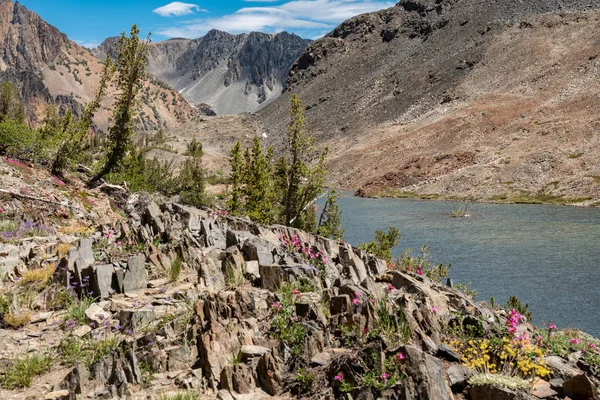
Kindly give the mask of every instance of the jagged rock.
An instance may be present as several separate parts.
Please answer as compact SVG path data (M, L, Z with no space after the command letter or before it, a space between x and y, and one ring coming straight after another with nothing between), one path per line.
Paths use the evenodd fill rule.
M472 386L469 390L469 394L472 399L483 400L534 400L535 398L523 392L519 391L512 390L507 388L495 386L483 385L485 386Z
M127 310L122 310L117 313L116 318L125 329L129 329L137 332L143 328L148 327L156 318L154 310L148 309L125 309Z
M244 274L245 264L244 258L237 246L234 246L227 248L224 258L222 262L222 270L225 275L232 277L239 276Z
M106 299L111 295L118 291L116 279L113 282L113 275L114 269L113 265L97 265L99 266L92 266L90 283L94 296Z
M565 381L570 379L573 377L582 373L577 367L558 356L546 356L543 360L553 372L553 376L559 377L565 380Z
M189 347L185 346L172 347L174 348L164 349L168 356L167 367L168 371L174 371L183 370L187 368L192 360L192 353Z
M226 249L227 242L226 241L225 230L222 226L218 221L213 221L209 219L205 219L201 221L201 234L204 236L205 246L210 247L215 247L221 249Z
M436 355L441 358L443 358L449 361L456 362L460 362L461 358L459 354L453 349L447 345L443 343L441 343L438 347L438 351Z
M0 244L0 277L3 277L7 274L13 271L13 269L21 263L19 256L19 247L14 245L8 244Z
M575 376L570 379L565 381L563 385L563 390L564 394L574 400L598 400L599 396L596 387L585 374L581 374Z
M165 232L165 227L163 221L161 220L162 214L159 207L153 202L148 203L144 212L143 217L145 218L145 222L149 224L152 228L155 235Z
M69 391L68 400L77 400L84 392L85 388L85 384L89 382L90 378L89 370L83 365L76 365L69 373L58 386L54 388L55 391L64 390Z
M128 381L135 384L142 384L142 372L140 368L139 363L135 351L131 349L126 351L125 356L129 364L129 369L131 372L131 377L128 377Z
M542 399L547 398L558 395L559 393L552 389L550 383L542 379L538 378L535 381L532 386L530 393L534 396Z
M231 229L228 229L226 233L226 243L227 247L236 246L242 248L245 241L253 235L248 232L243 231L239 231Z
M145 267L145 257L140 254L139 255L130 257L127 262L127 269L124 273L123 282L123 292L128 293L137 290L147 288L148 273Z
M415 388L415 392L421 399L440 400L452 398L451 390L444 376L444 371L443 366L440 360L430 355L411 345L407 345L404 352L406 356L408 379Z
M473 375L473 371L466 367L462 365L458 364L451 364L446 370L446 374L448 378L448 381L453 392L458 393L462 392L466 387L468 383L467 380Z
M85 310L85 314L88 320L94 322L98 326L103 324L111 318L111 314L100 307L97 303L93 303Z
M335 296L331 298L330 305L330 311L331 315L345 314L350 312L352 310L351 306L352 304L350 295L341 295L339 296Z
M257 237L250 237L244 241L242 249L246 260L251 261L258 261L259 265L262 266L272 265L274 262L273 254L270 248L268 243L262 239Z
M367 271L364 263L362 259L356 255L352 247L346 244L342 244L344 245L340 245L339 252L340 263L343 264L344 272L355 284L360 285L367 276Z
M245 274L249 276L253 279L257 280L261 278L260 273L259 265L258 261L246 261L245 264Z
M264 390L270 395L275 396L281 392L281 376L274 358L270 353L266 353L258 360L257 370L258 380Z

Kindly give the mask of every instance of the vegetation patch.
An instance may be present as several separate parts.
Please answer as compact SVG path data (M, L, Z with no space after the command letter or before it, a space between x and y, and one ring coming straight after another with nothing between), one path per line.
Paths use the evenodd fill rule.
M50 370L52 366L52 358L48 355L33 355L25 358L9 361L8 365L4 371L4 375L0 379L0 386L7 390L12 390L26 388L30 386L34 378Z

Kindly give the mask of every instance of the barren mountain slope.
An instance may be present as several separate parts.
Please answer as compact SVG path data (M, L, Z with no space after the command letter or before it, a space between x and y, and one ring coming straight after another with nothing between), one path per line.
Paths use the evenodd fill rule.
M149 63L149 72L178 91L191 103L196 105L207 104L219 115L256 111L280 95L285 80L293 63L310 42L295 35L284 32L276 34L267 34L256 32L248 34L233 35L217 30L211 30L204 37L192 40L176 39L151 44ZM114 51L114 38L109 38L94 52L101 57Z
M30 120L36 123L46 103L56 103L76 111L91 99L98 84L102 67L99 60L86 49L69 40L65 35L41 19L37 14L10 0L0 0L0 41L2 49L0 63L0 81L10 80L18 87L27 107L27 113ZM192 109L183 98L164 83L152 79L147 81L141 97L138 127L147 130L176 126L189 119ZM100 128L107 128L111 105L114 93L113 89L97 116L96 122Z
M458 1L402 1L395 7L381 12L359 16L345 22L326 37L312 44L293 67L283 96L259 113L266 130L282 131L291 93L299 93L308 107L309 127L332 149L331 184L348 188L363 188L363 194L373 194L385 187L425 194L481 199L566 196L600 199L598 153L598 55L600 51L600 31L598 27L598 11L577 12L597 6L596 2L531 1L524 3L508 0L493 3L470 0Z

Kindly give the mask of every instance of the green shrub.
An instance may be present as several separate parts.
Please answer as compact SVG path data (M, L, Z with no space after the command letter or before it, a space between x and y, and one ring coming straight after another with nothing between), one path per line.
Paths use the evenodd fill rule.
M180 275L182 268L182 261L180 257L176 257L174 261L171 263L170 276L171 281L177 281Z
M52 363L51 357L47 355L34 355L24 358L10 361L4 373L4 376L0 380L0 386L7 390L12 390L26 388L30 386L34 378L50 370Z
M398 229L394 227L390 227L387 233L379 230L375 231L375 241L367 243L363 243L359 245L359 248L366 251L366 252L384 260L388 262L392 262L392 257L391 250L400 242L401 235Z
M187 156L198 157L202 157L204 153L202 144L194 138L187 146L187 150L185 154Z

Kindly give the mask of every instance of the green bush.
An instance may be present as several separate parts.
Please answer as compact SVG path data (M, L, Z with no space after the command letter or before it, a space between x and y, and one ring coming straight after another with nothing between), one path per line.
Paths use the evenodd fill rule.
M24 358L11 361L5 371L3 376L0 380L0 386L7 390L12 390L29 387L35 377L49 371L52 365L52 360L50 356L46 355L34 355Z

